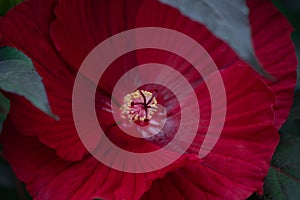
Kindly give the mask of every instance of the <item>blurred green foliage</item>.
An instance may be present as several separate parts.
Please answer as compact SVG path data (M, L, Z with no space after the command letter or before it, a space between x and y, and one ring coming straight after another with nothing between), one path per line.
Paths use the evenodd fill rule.
M0 15L2 16L6 14L8 10L16 5L22 1L23 0L1 0L0 3Z
M292 34L292 37L297 47L299 48L300 36L300 1L298 0L273 0L273 2L278 9L286 16L293 26L295 30Z

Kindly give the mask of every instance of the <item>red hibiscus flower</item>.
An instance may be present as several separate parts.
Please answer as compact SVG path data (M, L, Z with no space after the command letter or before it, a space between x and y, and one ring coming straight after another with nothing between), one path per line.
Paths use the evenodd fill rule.
M263 180L267 173L270 159L278 142L278 130L284 122L291 107L296 76L296 58L290 37L291 27L287 21L269 1L249 0L250 21L256 53L265 69L276 78L276 81L267 81L255 73L245 62L241 61L228 45L217 38L202 25L184 16L177 10L157 1L145 0L88 1L84 0L31 0L21 3L0 20L0 33L4 44L18 48L31 58L37 71L42 77L53 112L61 118L58 122L35 108L24 98L10 94L11 108L9 116L4 125L1 137L3 152L19 179L23 181L33 198L37 200L54 199L92 199L96 198L117 199L245 199L253 193L262 191ZM211 117L211 101L208 88L201 76L184 58L163 50L149 49L137 50L117 58L104 73L97 88L95 106L99 122L107 137L116 145L124 149L139 153L146 152L164 147L175 136L180 124L182 109L176 95L168 88L155 84L149 84L137 89L137 94L128 94L129 101L124 103L117 99L116 104L123 104L123 117L142 127L146 123L161 121L150 109L156 110L157 102L165 106L167 118L159 134L149 139L135 138L124 133L113 117L111 106L114 87L123 74L136 66L149 63L158 63L170 66L183 75L195 91L200 111L200 119L196 136L192 144L181 157L167 167L154 171L142 173L123 172L103 164L90 154L80 140L74 123L72 111L72 94L75 78L82 63L91 50L108 38L123 31L143 27L158 27L171 29L187 35L203 46L217 65L224 83L227 99L227 113L222 133L212 150L203 159L197 156L208 130ZM213 82L217 77L213 72L209 78ZM97 148L102 148L101 143L96 143ZM195 104L184 102L187 107ZM92 131L87 125L87 134Z

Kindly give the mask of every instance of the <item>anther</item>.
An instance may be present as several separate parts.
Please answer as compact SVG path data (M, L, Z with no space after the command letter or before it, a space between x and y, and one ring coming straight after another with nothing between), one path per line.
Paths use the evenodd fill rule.
M123 98L124 103L121 107L122 113L122 118L126 119L126 118L131 122L144 122L148 123L151 119L153 115L157 110L157 102L156 98L155 98L158 92L159 91L155 89L153 93L143 90L137 90L134 92L127 95Z

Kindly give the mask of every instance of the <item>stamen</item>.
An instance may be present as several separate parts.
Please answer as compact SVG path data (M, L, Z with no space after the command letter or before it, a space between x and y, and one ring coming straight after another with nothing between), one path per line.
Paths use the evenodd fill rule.
M155 98L158 92L158 90L154 90L154 92L152 93L148 91L142 90L136 90L136 91L127 95L123 98L124 103L121 107L122 113L122 118L127 119L131 122L144 122L148 123L152 117L153 115L157 110L157 102L156 98Z

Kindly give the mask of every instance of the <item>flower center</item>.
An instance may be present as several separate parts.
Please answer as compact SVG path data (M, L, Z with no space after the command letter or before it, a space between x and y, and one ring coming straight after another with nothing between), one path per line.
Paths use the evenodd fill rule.
M148 91L142 90L136 90L135 92L128 94L124 97L123 102L124 102L121 108L122 113L121 114L123 119L128 119L130 123L131 122L144 122L148 123L152 117L153 115L157 110L157 99L156 101L157 90L156 90L152 93Z

